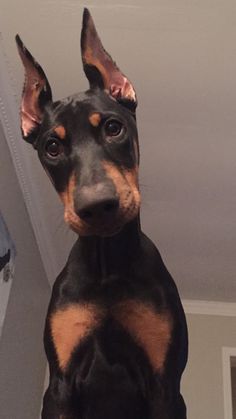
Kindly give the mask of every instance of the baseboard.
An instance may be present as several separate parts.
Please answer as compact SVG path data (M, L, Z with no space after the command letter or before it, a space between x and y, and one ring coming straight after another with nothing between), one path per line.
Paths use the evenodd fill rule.
M232 302L209 301L197 300L182 300L183 306L186 313L187 314L206 315L221 316L232 317L236 317L236 303Z

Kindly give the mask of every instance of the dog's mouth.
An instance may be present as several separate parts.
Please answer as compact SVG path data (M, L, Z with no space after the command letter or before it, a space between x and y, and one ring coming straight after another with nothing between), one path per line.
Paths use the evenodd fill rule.
M77 234L81 236L92 236L107 237L111 237L117 234L122 230L123 226L124 225L120 225L104 226L106 227L100 226L96 228L93 226L87 226L87 228L83 228L83 230L76 225L74 224L70 224L70 228Z
M140 201L138 200L131 199L131 202L125 208L123 207L119 208L116 214L112 217L94 218L90 220L85 221L80 218L74 211L73 207L69 206L65 207L64 217L65 221L73 231L81 236L89 236L93 235L103 237L109 237L117 234L121 231L125 224L133 220L138 214L140 205Z

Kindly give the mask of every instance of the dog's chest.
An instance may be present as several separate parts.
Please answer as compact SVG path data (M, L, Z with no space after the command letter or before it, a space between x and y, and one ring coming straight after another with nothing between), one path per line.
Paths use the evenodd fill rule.
M130 334L138 346L140 346L146 354L154 371L162 371L171 340L171 335L173 326L171 316L165 312L161 314L156 312L152 305L148 305L136 300L125 300L112 306L109 310L91 303L85 304L72 304L58 310L51 315L50 322L51 333L58 359L59 364L62 370L66 368L73 352L87 336L91 334L102 325L108 316L113 319Z

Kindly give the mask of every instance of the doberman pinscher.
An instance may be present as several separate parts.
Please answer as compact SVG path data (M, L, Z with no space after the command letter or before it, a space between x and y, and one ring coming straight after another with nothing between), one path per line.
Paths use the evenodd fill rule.
M42 415L42 419L186 419L186 407L180 392L180 382L187 358L187 330L185 317L176 286L166 268L156 247L142 232L140 226L140 195L138 181L139 149L135 113L137 102L134 88L102 46L89 11L84 10L81 44L83 66L90 85L90 90L53 103L50 86L42 69L25 47L17 35L16 40L25 71L25 80L21 108L21 125L23 138L34 146L41 162L64 204L64 219L79 236L71 251L67 264L55 281L46 321L44 340L50 372L49 386L45 394Z

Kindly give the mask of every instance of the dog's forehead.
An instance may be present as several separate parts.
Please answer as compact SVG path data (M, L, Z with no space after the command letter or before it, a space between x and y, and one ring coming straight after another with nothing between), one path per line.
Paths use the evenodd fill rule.
M65 119L70 118L82 118L88 116L93 112L97 112L102 113L111 112L119 114L121 117L124 113L122 107L111 97L107 94L100 90L93 91L89 90L90 91L74 94L69 96L62 100L53 103L52 108L52 114L54 118L67 120Z

